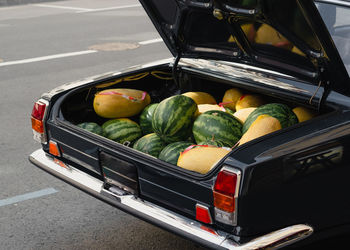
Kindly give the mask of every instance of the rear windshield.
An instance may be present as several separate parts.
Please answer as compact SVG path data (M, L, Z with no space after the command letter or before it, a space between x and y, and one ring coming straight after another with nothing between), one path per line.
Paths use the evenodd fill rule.
M345 3L342 5L338 5L327 3L327 1L323 1L325 2L321 2L315 3L330 33L336 46L345 66L347 70L348 74L350 74L350 3ZM348 7L344 5L347 4Z

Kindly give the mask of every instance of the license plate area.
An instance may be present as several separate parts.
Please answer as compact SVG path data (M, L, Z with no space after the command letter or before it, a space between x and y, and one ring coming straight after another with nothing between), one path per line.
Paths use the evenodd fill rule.
M138 195L138 175L136 166L134 164L104 152L100 152L99 156L100 160L101 167L104 177L104 182L110 185L115 186L131 194Z

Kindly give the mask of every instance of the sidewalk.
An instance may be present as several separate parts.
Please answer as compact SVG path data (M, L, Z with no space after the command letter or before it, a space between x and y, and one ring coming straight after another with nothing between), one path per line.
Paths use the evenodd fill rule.
M61 1L63 0L0 0L0 7L3 6L7 6L18 5L34 3L46 2Z

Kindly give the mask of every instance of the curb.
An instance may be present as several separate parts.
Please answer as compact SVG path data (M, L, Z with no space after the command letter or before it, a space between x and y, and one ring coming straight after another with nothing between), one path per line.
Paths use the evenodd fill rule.
M46 2L63 1L61 0L0 0L0 7L3 6L8 6L19 5L30 4L35 3Z

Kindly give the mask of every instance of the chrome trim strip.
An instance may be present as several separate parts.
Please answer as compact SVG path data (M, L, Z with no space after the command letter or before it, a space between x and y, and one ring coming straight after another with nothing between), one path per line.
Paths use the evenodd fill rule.
M136 183L137 181L127 176L113 170L109 168L104 166L103 168L106 169L111 172L119 176L131 181Z
M257 238L247 243L240 245L236 242L230 239L228 234L221 231L216 231L203 224L180 215L151 203L140 199L132 195L123 195L124 192L112 192L103 188L103 182L73 167L69 166L65 167L57 163L45 153L42 149L38 149L29 156L29 159L33 164L79 188L89 193L114 206L141 218L147 221L151 221L159 226L178 233L183 236L208 246L224 249L256 249L268 247L279 247L287 245L303 239L312 234L313 228L307 225L295 225L281 229Z
M80 165L96 173L100 174L100 172L98 171L90 165L66 153L62 153L62 157L67 159L78 164L79 165Z
M340 0L315 0L316 4L318 2L324 3L331 4L341 5L346 7L350 7L350 2L348 2Z
M190 71L199 72L203 75L206 74L214 74L216 78L225 77L246 82L247 81L251 82L251 81L268 86L284 90L286 90L308 95L312 94L307 90L303 89L279 80L278 77L286 78L292 80L296 80L295 77L279 73L279 72L268 70L244 64L237 63L224 61L207 60L201 59L196 59L182 58L179 63L180 66Z
M93 160L97 161L100 160L96 157L94 157L82 151L70 146L65 143L61 142L63 141L57 140L56 138L52 139L60 145L62 145L69 148L74 151L87 157Z
M53 89L48 92L42 94L42 98L49 100L55 95L65 91L85 85L96 81L101 79L105 79L109 77L119 76L119 75L123 74L137 70L145 69L146 68L164 64L170 64L175 59L171 57L172 58L169 58L158 60L151 62L139 65L134 65L130 67L128 67L119 71L115 71L103 73L98 75L96 75L79 80L71 82L66 83L57 87Z

